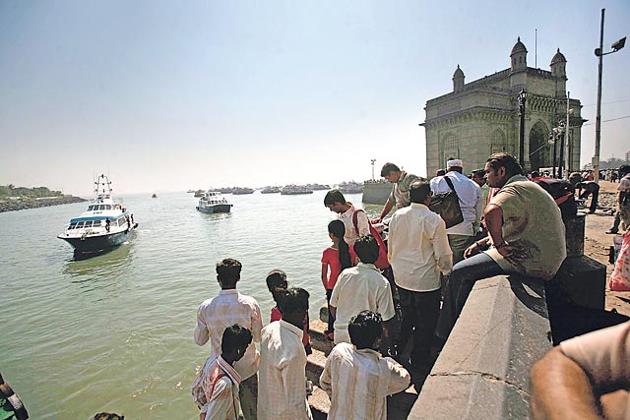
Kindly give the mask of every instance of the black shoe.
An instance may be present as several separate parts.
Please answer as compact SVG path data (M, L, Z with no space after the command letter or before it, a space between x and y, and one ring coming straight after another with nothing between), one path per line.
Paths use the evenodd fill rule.
M613 229L612 228L608 230L604 233L609 234L617 234L619 230Z

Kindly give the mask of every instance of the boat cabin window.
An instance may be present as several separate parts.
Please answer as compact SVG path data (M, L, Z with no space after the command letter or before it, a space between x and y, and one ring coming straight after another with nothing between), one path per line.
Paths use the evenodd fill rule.
M77 230L78 229L83 228L84 224L84 222L83 221L79 221L76 225Z
M126 219L123 217L122 217L118 219L118 226L122 226L126 223Z
M91 205L88 207L88 211L94 211L96 207L99 207L97 206Z
M68 228L69 229L75 229L77 224L76 221L75 223L71 223Z

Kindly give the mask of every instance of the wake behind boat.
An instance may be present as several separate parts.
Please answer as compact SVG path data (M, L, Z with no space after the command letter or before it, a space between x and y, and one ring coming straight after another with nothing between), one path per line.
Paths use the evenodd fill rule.
M224 196L220 192L216 191L211 191L209 190L200 198L198 206L196 207L198 211L211 214L216 213L229 213L233 204L228 203Z
M120 203L115 203L111 195L111 182L106 175L100 175L95 182L95 187L96 198L89 205L86 211L82 213L77 217L71 219L69 225L64 232L56 236L74 247L76 253L95 253L111 249L127 241L132 233L138 225L135 223L133 215Z

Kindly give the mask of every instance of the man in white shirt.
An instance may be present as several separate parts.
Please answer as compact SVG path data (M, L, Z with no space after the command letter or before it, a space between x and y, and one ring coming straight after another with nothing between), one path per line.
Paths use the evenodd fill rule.
M447 161L447 174L434 183L432 179L431 189L433 194L442 194L452 191L445 178L448 177L457 193L464 220L462 222L447 229L448 238L450 246L453 252L453 263L455 264L463 259L463 253L474 241L474 236L478 227L483 210L481 196L481 191L478 185L463 174L463 162L459 159L451 159Z
M240 376L233 367L234 363L241 359L252 340L250 331L236 324L225 329L222 336L221 349L221 355L216 358L212 357L208 358L195 380L192 387L193 398L200 408L199 420L215 420L237 419L240 412L239 392Z
M441 281L440 274L448 275L453 267L452 254L448 241L445 224L441 217L427 208L431 200L430 184L423 181L416 181L410 185L411 206L396 211L391 220L389 230L388 252L400 298L403 314L400 334L399 347L400 351L404 350L409 338L413 338L413 347L411 353L411 363L413 367L414 383L421 382L430 369L430 356L431 342L437 322L440 306L440 293Z
M347 328L351 318L365 310L369 310L380 313L385 322L385 337L389 338L389 326L395 315L395 310L390 283L374 265L378 257L379 249L376 241L372 236L368 235L359 238L354 245L354 249L360 261L357 266L345 269L339 276L333 290L330 301L331 310L335 321L334 325L335 333L335 344L343 342L350 342Z
M194 333L195 342L201 346L210 341L210 357L219 357L221 350L221 340L224 330L231 325L237 324L251 331L253 342L248 346L243 358L234 364L235 369L242 379L239 390L241 406L245 420L256 419L256 403L258 384L257 374L259 359L259 355L254 343L261 341L262 318L259 306L254 298L239 293L236 289L236 284L240 279L241 263L235 259L227 258L216 264L217 279L221 289L219 295L203 302L199 307L197 313L197 323Z
M387 420L387 396L403 391L409 387L410 375L400 364L388 357L383 358L378 351L383 332L382 319L379 314L371 311L363 311L351 319L348 328L352 343L341 343L335 346L327 359L325 367L320 377L320 387L327 392L331 400L331 406L328 415L328 420L351 420L356 419Z
M344 222L345 230L344 240L351 247L359 237L370 233L368 217L362 209L357 209L351 202L347 202L343 194L338 189L333 189L328 192L324 199L324 205L337 215L338 219ZM353 218L355 212L358 212L356 216L356 227Z
M272 322L262 330L260 376L260 385L258 403L258 418L262 420L301 420L312 419L311 412L307 401L305 367L308 360L302 343L303 323L308 311L308 292L300 288L291 288L283 292L277 303L283 316L282 320Z

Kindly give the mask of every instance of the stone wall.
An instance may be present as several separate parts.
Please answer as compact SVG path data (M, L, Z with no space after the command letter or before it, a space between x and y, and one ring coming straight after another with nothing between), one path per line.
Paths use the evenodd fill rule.
M445 346L424 385L420 394L409 415L408 419L521 419L529 417L529 368L551 348L550 331L543 281L503 276L497 276L477 282Z

